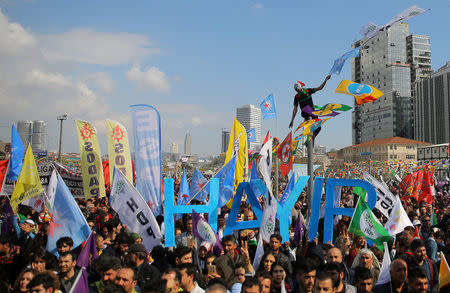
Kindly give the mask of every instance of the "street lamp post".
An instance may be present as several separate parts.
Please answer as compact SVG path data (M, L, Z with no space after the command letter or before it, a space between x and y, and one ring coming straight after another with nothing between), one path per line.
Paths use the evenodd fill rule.
M62 140L62 129L63 121L66 120L67 120L67 114L63 114L65 115L58 116L57 119L58 120L60 121L60 130L59 143L58 160L60 162L61 162L61 158Z

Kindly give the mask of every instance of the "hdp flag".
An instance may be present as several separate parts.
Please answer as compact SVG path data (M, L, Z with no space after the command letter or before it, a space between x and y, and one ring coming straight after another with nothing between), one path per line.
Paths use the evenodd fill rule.
M395 202L389 217L388 218L387 222L385 223L385 227L389 234L394 237L395 235L400 233L404 231L405 228L409 226L414 227L412 223L402 205L400 198L396 196Z
M336 93L340 93L349 95L354 96L356 101L357 105L359 105L377 100L379 98L385 94L374 87L369 85L356 83L352 81L346 80L342 80L335 91Z
M194 198L202 202L206 203L206 198L208 194L208 192L205 187L208 181L206 179L196 167L191 181L190 189L189 191L192 197L192 199Z
M229 162L232 158L232 157L236 156L236 163L234 181L234 190L236 190L240 182L247 181L249 177L248 162L248 150L247 133L245 129L240 122L236 119L234 119L232 127L228 146L225 160L225 164Z
M203 242L204 241L210 244L214 247L218 247L221 253L223 250L222 246L218 235L214 231L210 225L201 215L197 213L193 210L192 212L192 216L193 234L196 238Z
M252 266L255 271L258 271L259 266L261 261L264 254L264 247L262 238L262 234L259 234L257 247L256 250Z
M383 242L388 242L392 239L390 235L378 220L370 209L365 201L360 197L359 199L349 226L349 232L357 235L362 236L373 241L377 246L379 250L383 250Z
M136 172L136 187L156 216L162 214L162 168L161 135L161 126L159 113L154 107L147 105L131 105L134 131Z
M29 144L24 158L24 162L15 186L12 194L10 203L12 208L15 213L19 204L25 200L32 197L38 196L43 190L40 179L35 160L32 151L31 146Z
M190 196L188 180L187 179L185 169L183 169L183 173L179 191L177 205L186 205L190 200Z
M349 58L355 57L359 57L360 56L360 52L359 51L360 47L357 47L345 53L340 57L334 61L333 67L331 69L329 73L329 75L333 74L337 74L339 75L344 65L346 60Z
M85 267L82 267L79 272L69 292L70 293L88 293L90 292L89 287L87 274L86 269Z
M11 180L15 181L17 180L21 170L22 166L22 161L24 157L24 147L21 139L17 131L16 127L12 124L11 139L11 150L10 161L9 172L8 176Z
M232 198L234 189L234 178L236 166L236 157L233 157L229 162L216 173L212 178L219 178L219 206L221 207L224 205ZM204 188L206 190L209 192L210 180Z
M292 153L292 133L291 130L279 147L277 153L277 157L281 160L281 164L280 168L281 174L283 177L288 175L287 174L292 170L292 160L293 162Z
M76 247L80 245L88 238L91 233L91 230L85 218L79 208L74 198L69 189L64 182L60 175L58 175L53 208L51 212L51 218L48 239L46 249L57 256L57 252L56 241L65 236L71 237L74 243L73 247Z
M270 240L270 236L274 233L276 224L276 217L278 205L276 200L271 191L269 191L269 192L266 199L265 198L264 209L261 223L260 232L262 235L262 239L267 242L271 241Z
M272 158L273 154L272 149L272 144L273 142L270 138L263 146L260 151L261 157L257 165L260 172L263 178L264 183L265 183L267 188L270 190L272 189L271 177L272 167Z
M90 260L92 261L98 258L98 253L96 247L95 238L94 233L91 233L86 242L79 255L77 259L77 266L82 267L88 267L90 264Z
M248 142L256 142L256 133L255 128L251 128L251 129L247 131L247 136Z
M378 279L376 285L387 283L391 281L390 268L391 261L390 254L388 247L388 245L385 241L383 244L384 249L384 253L382 265Z
M273 94L270 94L270 95L266 97L260 105L261 111L264 120L265 119L277 118L277 117L275 105L274 98Z
M141 235L144 245L148 251L152 251L153 247L161 243L162 236L160 228L152 211L145 200L134 186L118 168L114 168L114 172L113 181L111 187L111 193L110 198L111 206L117 213L121 221L132 231Z

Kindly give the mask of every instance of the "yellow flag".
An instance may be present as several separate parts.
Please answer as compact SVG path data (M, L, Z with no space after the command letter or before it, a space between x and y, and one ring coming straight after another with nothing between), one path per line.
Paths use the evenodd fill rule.
M441 251L440 256L441 254L441 259L439 273L439 286L438 293L441 289L441 288L447 285L450 285L450 271L449 266L445 257L443 253Z
M43 190L40 179L35 160L32 151L30 144L29 144L25 154L22 168L12 194L10 203L14 212L16 214L18 205L25 200L32 197L38 196Z
M88 122L79 120L76 120L76 124L80 147L80 153L82 172L84 194L86 199L93 197L105 197L105 188L102 164L99 146L98 143L96 128Z
M229 143L227 151L224 165L230 161L232 157L237 156L236 161L235 180L234 191L236 191L237 187L240 182L247 181L249 176L248 165L248 153L247 134L245 129L240 122L236 119L234 119L232 129L231 128ZM227 206L231 207L232 199L231 199Z
M348 80L342 80L335 91L337 93L347 94L354 96L355 100L358 105L374 101L380 97L384 95L384 93L374 87L369 85L356 83L352 81Z
M132 166L129 146L128 135L125 127L118 122L111 120L106 120L108 141L108 149L110 177L110 183L113 179L113 172L115 166L125 175L129 182L133 182Z

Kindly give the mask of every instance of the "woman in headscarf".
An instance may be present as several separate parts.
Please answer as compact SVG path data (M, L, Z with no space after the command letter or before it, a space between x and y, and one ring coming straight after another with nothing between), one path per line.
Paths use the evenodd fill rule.
M354 260L352 265L352 269L355 269L357 267L363 267L367 268L371 271L373 278L373 284L376 284L377 281L379 276L381 267L380 263L374 253L369 249L363 248L358 253Z

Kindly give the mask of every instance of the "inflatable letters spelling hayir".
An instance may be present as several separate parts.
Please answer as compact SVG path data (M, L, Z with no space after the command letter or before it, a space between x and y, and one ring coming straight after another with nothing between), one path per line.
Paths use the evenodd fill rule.
M262 180L256 179L249 182L244 182L240 183L236 191L234 200L225 228L224 235L230 234L235 230L260 228L263 211L254 192L255 189L266 196L268 190ZM219 182L217 178L212 178L209 193L210 195L208 204L204 205L175 205L173 179L165 179L164 221L165 225L165 243L166 247L175 246L175 239L174 214L191 214L193 210L199 213L208 213L208 221L212 228L217 231L218 202L219 190ZM369 182L357 179L339 179L327 178L326 191L323 242L332 241L333 237L333 220L335 215L341 215L352 216L355 208L344 208L335 206L335 191L338 186L343 186L362 187L367 193L367 203L369 208L373 209L376 203L377 197L375 189ZM289 217L293 208L295 203L308 182L309 176L301 176L297 181L289 197L285 200L283 204L278 203L277 216L279 217L280 233L284 242L289 241ZM315 177L314 186L308 235L309 239L314 239L317 235L324 177ZM257 220L245 221L236 221L239 208L244 191L247 196L247 199L251 204Z

